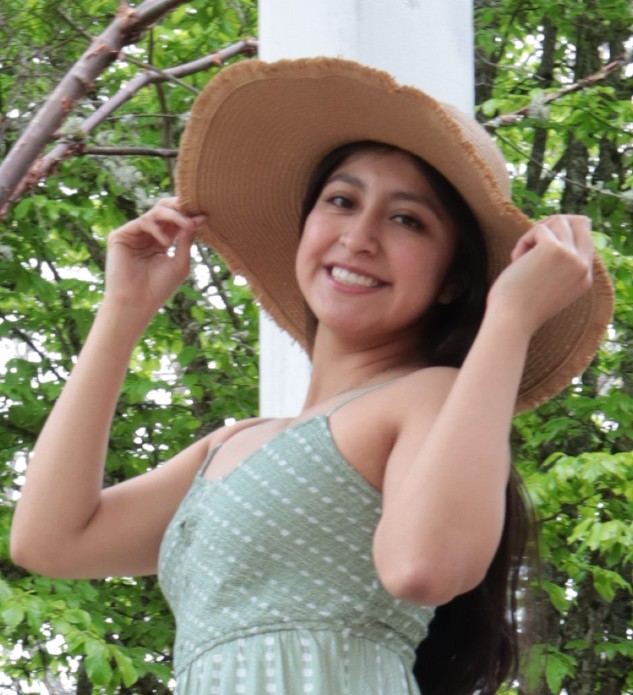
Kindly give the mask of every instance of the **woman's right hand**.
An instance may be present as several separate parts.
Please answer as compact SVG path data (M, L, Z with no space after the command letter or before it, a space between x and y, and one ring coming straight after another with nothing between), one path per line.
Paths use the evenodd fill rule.
M205 219L205 215L189 216L179 210L176 198L166 198L161 200L149 211L112 232L108 239L108 251L106 265L106 300L137 311L148 321L166 302L187 277L190 265L190 250L197 230Z

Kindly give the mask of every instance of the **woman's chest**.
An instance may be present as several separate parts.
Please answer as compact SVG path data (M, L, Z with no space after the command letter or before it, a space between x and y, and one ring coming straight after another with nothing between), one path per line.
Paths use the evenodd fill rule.
M333 414L320 414L296 421L282 420L269 420L238 432L227 440L216 450L204 476L209 481L217 480L228 475L242 463L254 457L263 446L283 446L284 439L287 435L315 420L320 420L321 435L310 446L333 450L338 454L342 461L376 490L381 491L386 463L395 438L393 425L382 409L361 404L365 407L354 407L356 403L351 403ZM301 461L295 461L295 465L301 466Z

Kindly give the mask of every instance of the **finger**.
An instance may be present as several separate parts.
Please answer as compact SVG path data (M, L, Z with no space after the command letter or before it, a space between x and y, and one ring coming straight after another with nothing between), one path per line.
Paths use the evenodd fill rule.
M579 254L585 259L588 269L589 277L592 277L593 273L593 266L595 254L595 249L591 235L585 235L578 239L578 244Z
M552 218L551 222L551 226L560 242L564 244L579 260L586 267L589 278L591 278L594 252L593 241L591 235L591 219L582 215L557 215Z
M572 216L570 220L571 222L575 243L580 254L587 258L593 258L594 252L594 245L591 233L592 226L592 222L589 217L577 215L579 216Z
M173 244L173 238L166 232L164 227L155 220L149 217L147 218L141 218L140 231L150 236L164 248L167 249Z
M591 219L579 216L579 218L573 226L575 243L579 257L583 259L586 265L588 277L592 281L593 273L593 265L595 254L595 249L591 232Z
M534 237L533 227L528 232L524 233L517 241L511 252L511 257L510 255L511 263L515 261L531 248L533 247L534 243L533 237Z
M165 207L173 209L182 214L186 217L194 219L202 215L196 214L191 214L190 212L186 212L184 208L177 197L173 196L159 199L155 206ZM205 214L201 216L206 218Z
M146 215L137 218L125 224L111 233L108 238L108 243L111 245L122 243L131 247L140 248L147 246L152 243L157 242L163 247L167 247L172 243L170 238L166 235L158 223L150 217Z
M572 222L574 217L580 218L582 216L556 215L552 215L537 223L520 238L514 248L511 254L511 260L515 261L528 251L533 248L541 241L548 241L560 244L570 249L576 251L577 245L576 236Z
M179 236L176 243L176 248L173 259L178 269L184 277L188 272L190 264L191 250L195 236L196 229L183 231Z
M206 219L206 216L200 215L192 217L166 205L162 205L154 208L143 216L142 215L143 224L152 224L152 230L156 229L154 225L158 224L161 231L159 239L167 245L172 244L181 231L191 232L195 232Z
M177 197L173 196L169 196L167 197L161 198L156 202L155 206L164 206L171 207L175 209L179 209L178 201Z
M168 222L174 225L176 227L189 228L193 225L191 216L187 215L173 207L164 204L162 205L159 204L143 215L142 218L148 218L163 222Z
M565 246L569 248L575 247L574 235L570 221L570 216L562 214L560 215L553 215L546 219L544 223L553 234L556 239Z
M546 237L552 237L552 232L544 221L536 224L520 237L511 253L511 261L513 262L535 247L539 241Z

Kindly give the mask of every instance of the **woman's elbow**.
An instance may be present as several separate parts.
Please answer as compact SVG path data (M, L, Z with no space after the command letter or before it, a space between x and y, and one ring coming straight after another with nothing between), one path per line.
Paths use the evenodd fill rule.
M381 568L377 566L378 576L385 589L396 598L419 605L438 606L447 603L457 596L467 592L479 585L485 578L487 567L471 567L466 570L464 566L411 561L392 563L390 567Z
M15 534L11 534L10 541L10 560L16 565L30 572L38 574L45 574L42 567L40 558L30 550L26 544L21 543L19 538L16 538Z
M14 564L32 573L54 578L65 578L65 574L61 569L61 561L62 553L49 546L44 548L37 538L31 538L25 533L17 529L12 528L10 536L10 558Z
M37 566L37 558L33 556L32 552L26 544L21 543L19 538L17 538L15 534L12 533L10 539L10 560L16 565L28 571L40 574L42 573Z

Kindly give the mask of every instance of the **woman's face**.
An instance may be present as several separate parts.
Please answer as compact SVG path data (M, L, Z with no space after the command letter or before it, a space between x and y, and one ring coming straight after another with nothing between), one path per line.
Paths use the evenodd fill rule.
M425 176L406 153L395 151L368 151L354 153L330 175L306 220L296 260L297 279L304 296L320 325L350 338L382 341L407 337L420 341L419 324L421 318L436 301L450 301L450 289L444 282L456 245L453 225Z

